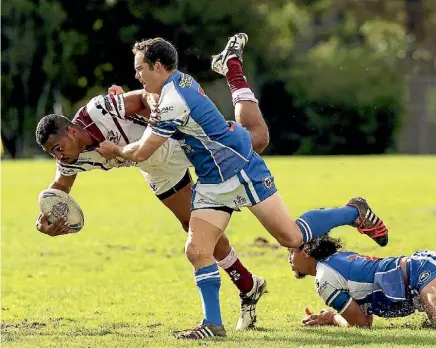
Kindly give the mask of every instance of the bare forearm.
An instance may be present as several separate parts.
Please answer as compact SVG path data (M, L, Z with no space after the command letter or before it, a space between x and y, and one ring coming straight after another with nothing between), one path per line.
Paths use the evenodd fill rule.
M63 185L55 181L53 181L49 186L49 188L53 189L57 189L67 193L69 193L71 189L71 186L69 186Z
M119 155L125 159L131 160L137 162L142 162L148 159L161 146L168 140L168 138L156 135L151 132L148 128L144 133L141 139L134 143L132 143L123 147L119 147Z
M355 327L368 328L372 326L372 315L370 315L364 314L364 317L358 318L357 317L349 318L349 320L345 319L342 315L336 314L335 314L332 320L332 323L337 326L344 327Z
M141 158L140 148L141 150L141 144L139 141L132 143L125 146L119 146L119 156L123 158L124 159L136 162L140 162L145 160Z
M146 94L145 94L144 90L135 90L133 91L127 92L123 94L125 111L125 116L133 116L137 114L140 114L148 118L150 114L150 109L145 98Z
M76 175L77 174L70 176L62 176L58 171L57 173L54 180L53 181L49 186L49 188L56 189L60 190L69 194L75 181Z

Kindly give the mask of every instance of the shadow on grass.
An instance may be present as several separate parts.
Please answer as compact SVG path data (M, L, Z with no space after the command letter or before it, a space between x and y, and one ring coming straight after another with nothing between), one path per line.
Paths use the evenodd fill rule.
M402 330L398 332L393 332L392 330L376 329L338 329L328 330L307 328L301 330L297 337L291 337L281 334L272 336L254 337L248 337L240 336L236 337L231 341L238 341L242 342L253 341L253 345L259 339L264 342L287 341L291 344L297 346L314 345L349 346L361 346L367 344L372 344L389 345L396 344L416 346L435 346L436 340L436 330L433 335L429 335L432 330L423 330L419 329L415 330L396 328Z
M414 345L414 346L421 345L429 345L434 346L436 337L432 337L428 335L428 330L423 331L419 330L412 330L402 329L398 332L389 331L382 329L356 329L352 330L346 329L346 333L343 329L341 332L326 331L322 332L322 343L328 343L328 344L344 346L351 345L374 344L391 344ZM320 332L317 330L310 330L310 334L316 342L319 342Z
M271 333L280 331L279 329L275 328L259 327L255 327L247 330L249 332L271 332Z
M396 332L391 328L367 329L312 328L291 329L288 335L277 328L258 327L246 333L242 332L236 334L230 333L226 339L218 339L217 341L227 341L231 343L248 343L254 347L275 342L288 342L290 346L324 345L344 347L351 346L362 346L368 344L391 345L397 344L415 346L434 346L436 339L436 331L417 329L409 329L398 327ZM38 328L34 326L9 327L2 330L2 343L25 339L29 335L76 337L115 335L119 337L140 337L146 340L161 338L166 335L171 336L170 332L160 323L144 326L139 324L119 323L109 323L95 328L76 327L63 332L57 331L55 325Z

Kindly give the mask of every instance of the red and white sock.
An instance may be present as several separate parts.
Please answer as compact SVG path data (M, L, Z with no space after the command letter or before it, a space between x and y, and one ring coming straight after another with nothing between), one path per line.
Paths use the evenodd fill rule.
M231 252L223 259L217 262L218 266L224 269L229 275L233 283L234 283L241 293L245 294L249 292L253 287L253 280L252 275L244 266L240 261L236 255L234 248L232 246Z
M226 79L231 92L232 96L233 105L240 101L244 100L253 102L258 103L258 101L249 87L247 80L244 74L241 62L238 58L230 58L227 62L228 71L226 75Z

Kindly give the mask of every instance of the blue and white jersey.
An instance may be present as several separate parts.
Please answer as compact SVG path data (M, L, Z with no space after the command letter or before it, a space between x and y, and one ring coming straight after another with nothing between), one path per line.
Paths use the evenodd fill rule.
M363 256L353 252L339 252L318 262L316 268L316 277L315 281L318 293L327 305L337 310L339 314L345 311L353 299L366 310L367 314L373 314L383 317L397 317L409 315L414 312L413 297L409 289L405 287L404 277L399 262L402 257L379 258Z
M168 78L161 91L156 118L159 122L152 128L152 132L160 136L171 137L178 140L186 155L195 168L199 182L205 184L219 184L236 175L248 164L253 152L251 138L251 134L239 124L232 122L227 122L214 104L206 95L198 83L189 75L176 71Z

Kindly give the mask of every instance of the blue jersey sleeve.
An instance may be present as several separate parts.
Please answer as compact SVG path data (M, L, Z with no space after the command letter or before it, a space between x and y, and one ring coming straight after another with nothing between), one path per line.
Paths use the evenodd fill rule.
M326 265L318 263L317 268L317 272L315 281L317 289L318 294L324 301L327 305L333 308L340 314L344 312L352 302L352 299L348 290L345 279L337 272L333 269Z
M152 116L153 119L157 120L157 124L152 127L152 132L160 136L169 137L181 126L187 122L190 113L190 109L186 102L177 90L173 82L170 82L163 87L159 101L158 107L156 111Z

